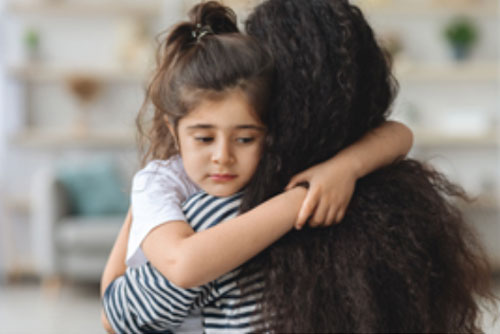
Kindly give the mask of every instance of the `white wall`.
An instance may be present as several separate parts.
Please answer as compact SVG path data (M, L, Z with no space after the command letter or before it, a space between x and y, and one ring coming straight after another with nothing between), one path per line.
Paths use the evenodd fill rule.
M5 174L3 169L5 158L6 137L5 122L6 95L5 94L5 74L3 54L5 54L0 48L0 189L3 188ZM4 0L0 0L0 46L5 45L5 30L3 16L3 9L5 2ZM3 247L0 247L0 283L4 278L4 252ZM0 221L4 221L4 211L3 202L0 196ZM0 234L2 231L2 224L0 224Z

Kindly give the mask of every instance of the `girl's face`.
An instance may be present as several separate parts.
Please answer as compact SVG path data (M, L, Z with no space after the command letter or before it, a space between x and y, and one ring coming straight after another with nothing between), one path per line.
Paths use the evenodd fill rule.
M229 196L241 190L249 181L253 175L261 156L262 145L265 134L265 127L258 118L253 108L248 102L247 96L240 89L235 89L226 94L223 98L215 100L205 99L178 122L177 136L185 170L192 181L209 194L220 197Z

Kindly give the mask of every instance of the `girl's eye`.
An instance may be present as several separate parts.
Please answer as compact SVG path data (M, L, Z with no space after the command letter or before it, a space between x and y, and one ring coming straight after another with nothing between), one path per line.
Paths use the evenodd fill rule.
M238 143L242 143L244 144L253 142L255 139L255 137L240 137L236 139Z
M195 137L195 140L202 143L208 143L212 142L214 138L212 137Z

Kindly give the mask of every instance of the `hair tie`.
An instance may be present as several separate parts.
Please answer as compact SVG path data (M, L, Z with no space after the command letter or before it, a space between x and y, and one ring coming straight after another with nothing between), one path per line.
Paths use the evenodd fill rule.
M199 23L197 24L196 24L195 28L192 32L192 37L198 41L204 36L208 34L214 34L214 33L211 27L208 25L203 26Z

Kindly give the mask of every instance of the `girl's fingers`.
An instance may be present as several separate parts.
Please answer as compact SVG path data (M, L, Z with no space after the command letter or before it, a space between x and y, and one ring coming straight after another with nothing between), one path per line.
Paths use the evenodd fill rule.
M285 190L289 190L294 187L298 183L306 181L306 178L304 174L300 173L292 177L285 189Z
M316 208L315 212L314 210L314 215L309 224L312 227L317 227L322 225L325 221L327 216L327 212L329 207L329 203L325 200L321 200Z
M299 212L299 213L296 224L296 229L301 229L304 225L309 217L311 216L315 209L317 205L319 194L316 193L309 190Z
M336 221L336 219L338 215L336 209L333 207L331 207L328 212L324 226L327 227L333 225Z
M342 209L340 209L337 214L336 217L335 221L337 224L341 222L344 217L345 211Z

